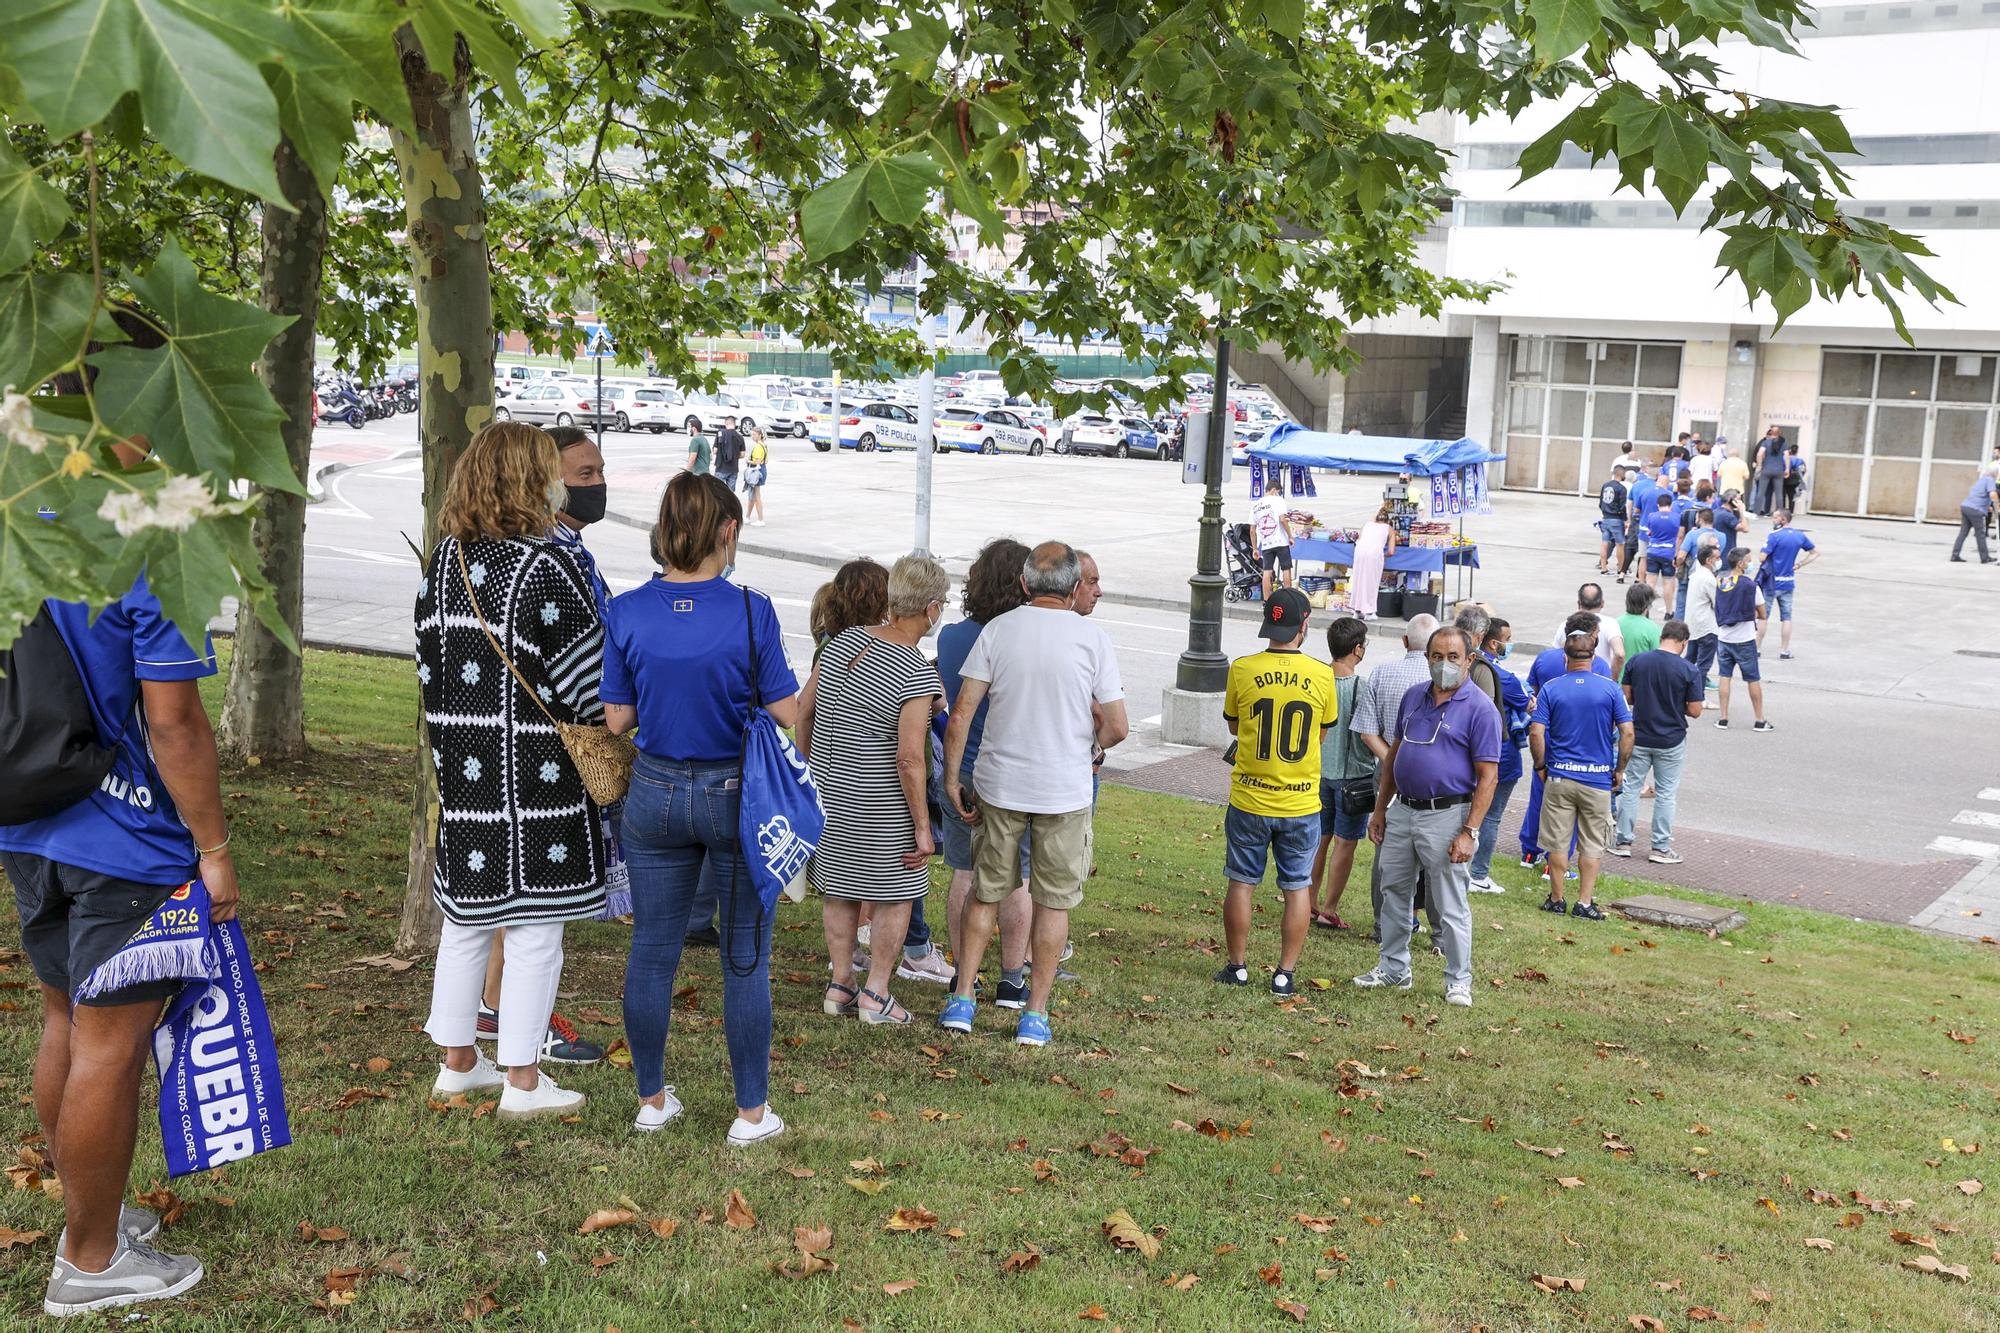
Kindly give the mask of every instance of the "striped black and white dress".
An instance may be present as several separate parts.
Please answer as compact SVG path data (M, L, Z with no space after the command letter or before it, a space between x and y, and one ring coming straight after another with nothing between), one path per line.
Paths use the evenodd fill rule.
M906 869L900 858L915 846L915 830L897 767L899 715L907 700L940 697L943 691L935 667L914 648L881 640L863 628L851 628L832 638L819 653L811 729L811 763L827 818L826 831L810 864L809 879L815 890L832 897L873 902L911 901L926 896L930 883L928 866Z
M434 894L446 918L462 926L489 927L593 917L604 907L606 868L599 814L541 704L564 722L600 723L603 629L590 580L567 551L539 536L466 543L466 571L460 569L457 539L443 537L429 560L415 608L417 673L440 797ZM480 614L537 698L531 699L500 659L481 625Z

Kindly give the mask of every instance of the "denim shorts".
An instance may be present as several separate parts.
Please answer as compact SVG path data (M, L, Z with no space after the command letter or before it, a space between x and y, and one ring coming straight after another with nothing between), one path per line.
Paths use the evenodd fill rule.
M1779 616L1782 621L1790 621L1793 617L1793 602L1795 589L1774 589L1771 594L1771 599Z
M1649 553L1647 557L1647 569L1650 574L1657 576L1670 576L1674 574L1676 569L1676 562L1673 556L1657 556Z
M1323 779L1321 790L1322 803L1319 824L1321 838L1333 837L1358 843L1367 836L1367 825L1372 811L1349 816L1340 810L1338 790L1340 783Z
M1623 519L1605 517L1599 519L1598 526L1602 541L1612 545L1622 544L1625 534L1625 524Z
M1231 881L1256 885L1263 881L1268 859L1276 858L1278 888L1287 892L1311 888L1313 862L1317 852L1321 817L1313 814L1288 817L1263 816L1247 812L1231 805L1225 816L1226 874Z
M1740 668L1742 679L1747 683L1758 683L1761 679L1758 645L1753 640L1740 643L1718 642L1716 668L1718 677L1725 678L1730 676L1733 668Z

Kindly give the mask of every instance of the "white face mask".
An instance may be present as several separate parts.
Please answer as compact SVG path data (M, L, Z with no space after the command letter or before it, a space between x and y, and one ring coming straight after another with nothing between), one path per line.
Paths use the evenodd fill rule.
M943 614L943 607L940 603L935 614L929 616L927 620L927 626L924 637L928 638L934 636L939 630Z
M552 510L559 513L563 510L567 502L568 497L566 485L559 478L547 488L545 494Z

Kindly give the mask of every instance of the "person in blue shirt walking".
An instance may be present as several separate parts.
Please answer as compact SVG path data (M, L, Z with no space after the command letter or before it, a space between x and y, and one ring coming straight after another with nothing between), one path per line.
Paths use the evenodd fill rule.
M1495 616L1486 626L1480 651L1483 659L1491 666L1500 688L1502 724L1500 755L1494 796L1481 822L1475 852L1469 867L1471 892L1502 893L1505 889L1490 878L1490 869L1505 809L1523 770L1520 751L1525 741L1531 701L1519 678L1502 667L1502 662L1511 655L1512 633L1510 622Z
M1989 549L1985 530L1988 517L2000 501L2000 469L2000 460L1994 460L1984 467L1961 505L1961 525L1953 546L1950 561L1963 563L1962 549L1969 533L1976 538L1980 564L1997 563Z
M1551 889L1542 909L1558 913L1564 912L1563 885L1568 843L1573 832L1578 841L1578 901L1568 914L1586 920L1604 919L1593 900L1596 878L1613 837L1612 796L1620 787L1635 743L1631 709L1618 685L1592 673L1598 625L1589 613L1578 612L1565 626L1564 673L1538 690L1528 735L1537 774L1544 782L1541 838L1548 851Z
M1698 553L1701 544L1717 545L1717 539L1713 531L1714 511L1705 505L1698 505L1692 512L1692 523L1683 531L1677 555L1675 599L1673 617L1685 620L1689 588L1698 562Z
M1792 659L1793 607L1797 572L1818 559L1817 548L1810 538L1791 525L1793 516L1789 509L1779 508L1773 512L1774 529L1768 534L1762 550L1762 563L1770 583L1770 600L1775 604L1781 623L1781 660ZM1767 618L1759 624L1758 644L1761 651L1763 634L1769 623Z
M1663 601L1672 599L1675 581L1675 565L1679 528L1677 515L1673 511L1673 495L1660 489L1654 493L1653 508L1642 519L1642 531L1646 546L1646 563L1641 578L1659 591Z
M1628 483L1628 514L1625 547L1617 579L1618 584L1625 583L1635 561L1640 563L1640 577L1644 577L1642 524L1644 518L1654 510L1656 497L1660 489L1646 474L1641 462L1635 475Z

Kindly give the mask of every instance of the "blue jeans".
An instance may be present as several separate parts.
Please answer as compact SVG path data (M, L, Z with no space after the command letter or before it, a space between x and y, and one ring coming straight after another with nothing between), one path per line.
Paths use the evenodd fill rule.
M1615 802L1615 841L1619 846L1633 842L1639 800L1648 772L1652 775L1656 790L1654 810L1651 822L1651 848L1657 852L1670 849L1677 798L1677 789L1685 759L1686 745L1684 741L1671 748L1635 747L1625 773L1623 789Z
M1285 817L1255 814L1231 805L1225 815L1226 854L1224 871L1231 881L1256 886L1263 880L1268 859L1275 859L1277 886L1286 893L1312 888L1312 867L1320 832L1320 815L1313 814Z
M1689 579L1686 570L1681 570L1676 581L1676 591L1674 617L1685 621Z
M1498 782L1488 809L1481 823L1475 851L1469 866L1470 877L1475 880L1485 879L1489 875L1492 858L1498 839L1503 814L1519 778Z
M1687 651L1688 660L1702 677L1707 684L1716 660L1719 643L1718 635L1711 633L1692 639Z
M642 753L636 762L622 821L633 892L634 926L624 990L625 1028L640 1098L653 1096L664 1086L664 1063L674 983L692 908L706 868L721 897L721 961L725 1034L738 1109L754 1109L767 1103L772 1026L769 973L772 918L764 912L747 876L738 876L739 767L735 762L689 763L662 760Z

